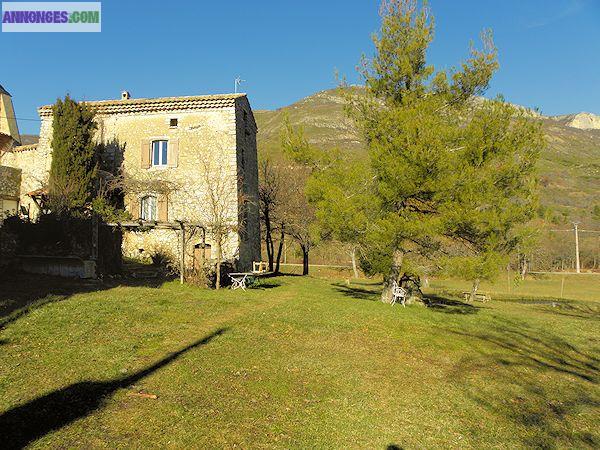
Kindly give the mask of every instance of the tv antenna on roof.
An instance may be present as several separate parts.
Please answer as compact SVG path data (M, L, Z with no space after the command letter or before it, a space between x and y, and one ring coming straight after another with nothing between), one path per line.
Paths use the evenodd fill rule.
M235 78L234 87L234 93L238 93L238 89L241 83L247 81L240 78L242 77L238 76Z

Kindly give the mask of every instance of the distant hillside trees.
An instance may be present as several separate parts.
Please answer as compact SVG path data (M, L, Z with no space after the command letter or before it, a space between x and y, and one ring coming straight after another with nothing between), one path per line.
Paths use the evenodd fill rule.
M307 194L310 200L316 207L316 215L321 234L343 244L351 259L354 277L358 277L357 261L362 253L364 240L369 227L370 221L375 215L375 205L372 201L372 184L368 159L357 160L346 153L335 153L335 158L319 170L315 171L307 183Z
M453 72L437 71L426 60L427 49L433 38L434 26L430 12L413 0L386 0L382 6L382 27L374 42L376 50L373 60L362 59L361 71L366 87L365 91L346 90L348 103L347 111L362 132L368 147L369 160L360 174L344 168L339 158L315 173L311 188L320 221L342 239L361 245L363 269L368 273L381 273L386 281L381 300L390 302L392 281L407 283L425 272L446 271L474 280L473 295L481 278L489 278L507 263L507 256L516 251L520 241L520 226L531 218L536 209L536 181L534 166L544 142L540 124L499 98L492 101L475 102L474 97L484 93L498 65L490 32L483 34L483 50L472 48L470 58Z
M285 206L282 214L285 219L286 233L294 238L302 252L303 269L301 274L308 275L309 271L309 255L311 250L319 240L320 233L317 227L314 205L309 202L306 191L306 183L316 168L315 163L319 151L310 146L301 127L293 128L288 118L284 122L284 129L281 136L281 145L288 160L288 164L285 176L285 187L284 196Z

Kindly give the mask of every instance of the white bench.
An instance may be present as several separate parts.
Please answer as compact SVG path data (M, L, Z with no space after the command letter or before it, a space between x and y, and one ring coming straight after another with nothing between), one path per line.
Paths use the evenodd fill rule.
M248 279L252 274L253 273L249 273L245 272L247 273L230 273L229 276L232 282L231 288L232 290L239 289L246 290L246 283Z

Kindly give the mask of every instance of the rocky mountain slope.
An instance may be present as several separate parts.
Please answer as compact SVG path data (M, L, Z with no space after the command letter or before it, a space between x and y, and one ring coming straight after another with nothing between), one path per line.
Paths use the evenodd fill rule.
M598 221L593 214L594 206L600 207L600 117L581 113L569 116L551 117L541 116L549 145L542 153L539 163L539 171L541 183L541 198L547 214L554 222L563 223L576 219L589 223ZM344 101L336 90L326 90L307 97L291 105L272 111L261 110L254 113L259 127L259 151L279 151L280 134L284 117L287 113L293 126L303 125L307 137L313 145L323 147L337 147L361 154L365 154L365 147L358 132L343 111Z
M600 130L600 116L595 115L591 113L583 112L579 112L581 113L567 115L557 116L552 116L551 119L555 120L563 125L570 127L575 128L586 130Z

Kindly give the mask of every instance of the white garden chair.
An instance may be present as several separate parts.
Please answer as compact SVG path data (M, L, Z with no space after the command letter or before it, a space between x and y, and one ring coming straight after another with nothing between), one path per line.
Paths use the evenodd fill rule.
M402 287L395 281L393 281L392 286L392 300L391 305L393 306L399 300L403 307L405 307L405 305L407 294L407 290Z
M232 282L231 288L232 290L241 289L245 291L246 289L246 283L250 273L230 273L229 276Z

